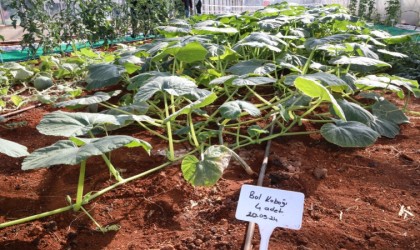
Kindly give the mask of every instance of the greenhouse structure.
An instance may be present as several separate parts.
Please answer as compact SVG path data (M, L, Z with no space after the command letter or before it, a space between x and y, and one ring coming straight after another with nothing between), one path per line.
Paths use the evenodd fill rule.
M215 14L224 13L239 13L245 11L254 11L270 4L283 2L285 0L205 0L203 6L203 13L211 13ZM366 5L370 1L374 1L374 11L379 14L382 19L386 18L386 8L388 0L310 0L287 0L286 2L306 5L327 4L337 3L347 7L351 4L359 5L359 1L364 1ZM420 25L420 1L416 0L400 0L399 20L396 20L396 23L400 23L414 25ZM10 25L11 23L10 16L14 13L13 9L7 7L8 3L14 0L0 0L0 25ZM45 7L46 11L52 15L54 15L59 10L64 7L64 5L61 0L52 0L47 4L46 2ZM123 4L126 0L112 0L116 2ZM181 4L181 0L177 1Z

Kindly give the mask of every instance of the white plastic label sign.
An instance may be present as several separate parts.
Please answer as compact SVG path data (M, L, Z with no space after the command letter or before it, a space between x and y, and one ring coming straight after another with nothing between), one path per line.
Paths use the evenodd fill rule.
M236 219L258 223L260 227L264 225L271 225L275 227L279 227L293 229L297 230L300 229L302 222L304 202L304 194L302 193L250 185L243 185L241 189L240 195L236 212Z
M272 233L276 227L288 228L297 230L301 228L304 204L304 194L297 192L283 190L250 185L243 185L241 189L240 195L236 212L236 218L240 220L249 221L258 224L261 238L260 246L259 250L267 250L269 245L269 240Z

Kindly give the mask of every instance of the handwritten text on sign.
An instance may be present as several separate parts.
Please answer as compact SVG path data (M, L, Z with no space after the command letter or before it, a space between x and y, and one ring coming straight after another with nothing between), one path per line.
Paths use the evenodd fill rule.
M250 185L243 185L241 191L236 212L236 218L242 220L254 222L260 225L269 224L273 225L275 227L280 227L293 229L297 230L300 229L302 222L304 199L304 194L302 193L296 192Z

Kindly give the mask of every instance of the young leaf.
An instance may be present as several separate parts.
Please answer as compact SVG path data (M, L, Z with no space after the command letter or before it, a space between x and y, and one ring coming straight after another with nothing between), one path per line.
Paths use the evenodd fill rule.
M127 55L118 59L118 63L121 65L124 65L128 63L130 64L137 65L144 64L145 62L140 58L134 55Z
M13 103L16 107L19 107L24 101L24 100L21 96L17 95L12 95L10 98Z
M242 111L243 110L247 112L252 116L258 116L261 114L259 109L253 104L245 101L235 100L237 101L233 101L227 102L223 104L219 107L220 112L222 116L223 117L227 119L237 119L240 115Z
M266 130L261 128L261 127L257 125L253 125L249 127L248 127L247 131L250 136L254 138L258 138L261 134L265 134L270 132Z
M224 171L228 167L231 157L231 152L226 149L226 147L215 145L206 149L203 160L199 160L194 156L189 155L184 158L181 165L181 169L184 177L188 182L194 186L210 186L215 184L221 177Z
M101 88L114 85L118 83L121 79L122 74L125 72L125 68L123 66L111 64L102 63L100 64L93 64L88 66L88 75L85 81L89 84L86 87L88 90Z
M336 124L330 123L325 124L321 127L320 132L323 137L328 141L339 146L344 147L366 147L372 145L380 136L378 133L369 127L359 122L351 121L344 122L338 120Z
M211 92L208 95L204 96L193 102L185 106L179 110L172 114L168 117L165 118L164 123L166 123L168 121L173 120L180 115L185 114L191 113L193 111L206 106L212 103L217 99L217 95L215 93Z
M296 88L303 92L306 95L315 98L319 98L322 100L326 101L331 102L332 105L336 115L345 121L347 119L346 118L343 111L335 99L331 94L324 86L317 82L313 80L302 77L297 77L294 83Z

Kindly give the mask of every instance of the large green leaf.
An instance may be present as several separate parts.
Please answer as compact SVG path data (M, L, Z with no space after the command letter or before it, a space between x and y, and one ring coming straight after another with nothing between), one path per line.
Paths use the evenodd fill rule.
M339 104L343 111L348 121L355 121L360 122L366 125L367 125L374 120L374 116L368 111L359 105L355 103L346 101L347 100L341 99L343 100L337 100L338 105Z
M253 104L245 101L236 100L234 101L226 102L219 107L220 112L223 117L227 119L237 119L240 115L242 111L245 111L252 116L259 116L261 113L259 109Z
M276 82L276 79L267 77L246 77L240 76L232 81L232 85L239 86L251 86L268 84Z
M233 81L233 80L238 78L240 76L234 75L226 75L228 76L224 76L211 80L213 81L210 81L209 85L218 85L225 84L230 85Z
M376 50L380 53L394 57L399 58L408 58L408 56L402 53L390 51L382 49L381 49Z
M138 89L138 91L134 98L136 101L143 102L149 100L155 93L160 92L165 92L170 95L179 96L183 95L188 94L197 87L195 83L185 78L177 76L160 76L150 80Z
M259 27L264 30L269 31L275 30L276 31L282 26L289 23L288 21L279 19L280 18L271 18L269 19L265 19L258 22Z
M128 63L136 65L144 64L145 63L144 60L134 55L128 54L130 55L126 55L118 59L118 63L122 65Z
M152 145L142 140L130 136L118 135L115 136L109 136L101 138L91 139L72 138L69 140L61 140L52 145L37 150L24 159L22 165L22 169L25 170L47 167L60 164L75 165L92 156L99 155L106 153L121 147L142 147L149 153Z
M409 121L408 117L396 106L392 103L386 100L387 99L380 98L372 107L372 113L377 117L384 120L390 121L397 124L408 123Z
M84 113L80 112L76 113L72 113L57 111L45 115L37 127L38 131L43 134L48 135L59 136L63 136L67 137L74 136L84 135L91 131L95 128L100 127L107 125L122 126L126 125L126 123L135 119L135 116L125 115L120 115L118 116L105 114L91 113Z
M222 28L216 27L197 27L193 29L193 32L197 34L205 34L203 35L210 34L227 34L232 35L238 33L238 30L234 28L230 27L220 27Z
M275 64L269 62L265 60L250 59L252 60L242 61L234 65L226 71L236 75L241 75L252 74L265 75L270 73L277 69L276 68Z
M29 155L29 154L26 147L17 143L7 140L0 138L0 153L2 153L12 157L20 157Z
M355 121L360 122L368 126L377 132L381 135L389 138L393 138L399 134L399 128L397 124L393 122L376 117L356 103L349 102L345 100L338 100L338 102L345 114L348 121Z
M171 74L167 72L152 71L148 71L137 75L131 78L130 80L131 82L127 87L128 90L136 90L148 82L149 80L154 79L160 76L170 76Z
M12 76L13 76L15 80L19 80L22 81L27 79L31 77L34 73L34 72L27 69L23 67L15 70L11 70L10 72Z
M239 58L239 54L235 51L229 47L212 43L207 43L203 45L207 50L209 54L209 59L213 61L219 61L217 60L227 61L231 61L235 60Z
M320 81L324 86L331 88L331 90L338 92L348 91L351 90L351 89L347 83L335 75L327 73L322 72L318 72L318 73L304 75L304 77L309 79L316 80Z
M120 106L117 108L113 109L109 109L101 113L103 113L113 115L119 115L128 113L136 115L142 115L146 114L149 108L149 104L146 103L148 102L137 102L124 106Z
M93 96L87 96L77 99L61 102L55 104L56 107L67 107L71 106L88 105L95 104L107 101L108 100L113 96L114 96L115 92L109 93L98 91L100 92L96 92ZM119 94L122 91L118 91Z
M302 77L297 77L294 83L295 87L301 91L306 95L315 98L319 98L322 100L326 101L331 102L332 105L336 115L342 119L342 120L346 120L346 118L343 111L335 99L329 91L321 84L316 81Z
M331 64L347 65L351 65L350 69L351 69L358 72L363 72L363 73L372 71L384 67L391 67L391 65L385 62L378 60L370 58L364 57L358 57L354 56L350 57L343 56L337 59L333 59L328 62Z
M176 36L189 34L190 30L190 28L186 27L167 26L166 26L160 26L156 27L156 29L157 31L167 37L172 37Z
M404 87L408 90L413 93L416 98L420 98L420 91L418 82L416 80L412 80L397 76L387 76L390 78L391 82L391 84Z
M402 43L411 41L411 34L407 34L409 35L401 35L389 37L383 38L383 41L389 45Z
M351 34L336 34L334 35L322 38L316 39L318 38L311 38L307 39L304 45L306 49L310 50L314 50L315 49L319 46L329 43L341 43L352 36Z
M288 44L278 37L267 33L261 32L253 32L246 37L239 41L233 48L234 50L238 51L240 47L245 46L261 48L267 48L272 51L276 52L280 52L282 50L278 47L280 43L281 44L285 46Z
M388 137L389 138L393 138L397 135L399 134L399 126L395 123L387 120L381 119L375 116L373 116L373 120L368 124L371 128L377 132L382 136Z
M200 161L194 156L186 156L183 160L181 165L181 169L184 177L188 182L194 186L210 186L215 184L221 177L224 171L228 166L232 155L230 151L226 147L217 145L213 145L206 149L203 155L203 159Z
M179 60L184 62L189 63L200 61L202 61L205 59L208 52L207 49L202 46L199 42L191 42L182 47L174 56Z
M338 120L336 124L330 123L325 124L321 127L320 132L323 137L328 141L339 146L344 147L366 147L372 145L380 136L378 133L369 127L359 122L353 121L348 121L346 122Z
M88 75L85 81L89 84L85 87L88 89L96 89L114 85L118 83L121 79L122 75L125 71L125 69L123 66L111 64L102 63L100 64L93 64L88 66Z
M362 78L358 79L355 83L358 88L362 90L366 90L373 89L377 88L388 89L392 91L397 92L401 91L401 89L395 85L391 84L391 79L387 77L381 76L379 77L375 75L369 75Z

